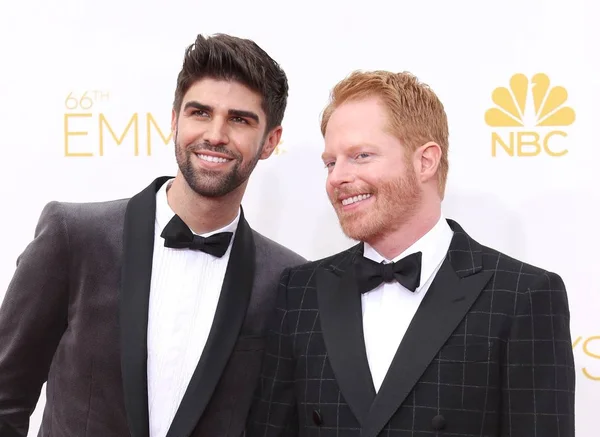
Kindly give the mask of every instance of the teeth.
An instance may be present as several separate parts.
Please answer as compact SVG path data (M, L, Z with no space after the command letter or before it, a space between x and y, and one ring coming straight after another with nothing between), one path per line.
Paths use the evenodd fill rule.
M230 160L223 158L200 154L195 155L197 156L201 159L209 162L222 163L228 162Z
M363 194L349 198L343 200L342 203L345 206L364 200L370 197L372 195L370 194Z

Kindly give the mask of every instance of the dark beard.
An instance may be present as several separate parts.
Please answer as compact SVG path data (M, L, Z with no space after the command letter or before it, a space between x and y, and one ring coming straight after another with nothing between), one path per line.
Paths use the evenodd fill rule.
M243 157L239 154L234 153L222 145L214 146L204 143L200 145L185 148L177 143L177 136L175 136L175 150L176 158L179 169L190 188L199 195L205 197L215 198L224 196L230 193L247 181L257 164L263 149L264 143L252 160L244 164ZM232 158L234 162L233 168L227 173L204 169L198 169L192 162L194 154L201 153L202 150L210 151L223 154Z

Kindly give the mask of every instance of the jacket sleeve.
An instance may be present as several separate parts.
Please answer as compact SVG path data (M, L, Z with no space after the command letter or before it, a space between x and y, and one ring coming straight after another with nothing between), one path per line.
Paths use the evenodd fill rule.
M527 290L518 294L515 306L516 310L508 339L503 371L501 437L518 436L575 437L575 372L570 330L570 314L565 286L561 277L554 273L546 272L535 279Z
M27 436L30 418L37 404L42 386L46 382L50 365L57 346L67 325L68 307L68 273L69 265L67 225L59 203L51 202L44 207L36 228L34 238L18 258L16 270L10 282L0 309L0 436Z

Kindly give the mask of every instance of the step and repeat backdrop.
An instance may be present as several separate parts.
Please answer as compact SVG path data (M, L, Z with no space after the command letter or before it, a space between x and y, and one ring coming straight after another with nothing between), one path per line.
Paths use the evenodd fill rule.
M2 244L0 248L0 300L4 295L18 256L32 237L41 210L48 201L94 201L130 197L159 175L175 175L176 169L170 126L171 102L185 47L199 34L227 33L253 39L279 62L289 76L290 92L282 141L273 157L258 164L243 203L252 227L313 260L353 245L342 233L324 192L326 172L319 158L324 144L319 129L319 117L334 84L355 69L383 69L412 72L434 89L447 109L450 126L450 172L443 214L458 221L473 237L512 256L560 274L567 285L572 316L571 329L577 372L577 434L586 437L597 436L597 406L600 402L600 287L596 271L600 263L599 203L600 199L600 147L598 136L600 91L599 4L591 0L419 1L268 1L142 0L96 2L80 0L26 0L0 4L0 183ZM36 436L44 402L44 390L31 422L30 436Z

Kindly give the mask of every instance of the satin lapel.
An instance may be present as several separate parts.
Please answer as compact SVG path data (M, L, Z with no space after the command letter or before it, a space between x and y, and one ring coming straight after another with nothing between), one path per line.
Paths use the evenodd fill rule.
M148 313L155 226L156 192L170 177L162 177L157 179L143 191L130 199L126 209L123 234L123 260L120 296L120 334L122 379L127 417L132 437L147 437L149 432L147 373L147 335Z
M321 269L317 270L317 292L321 325L329 360L341 391L345 400L360 423L364 425L370 407L375 397L375 391L367 359L363 331L361 303L361 296L358 290L350 258L343 266L338 266L335 270Z
M207 406L235 345L243 324L252 291L255 267L255 247L252 231L245 219L242 212L234 240L213 324L204 350L166 437L187 437L192 433Z

